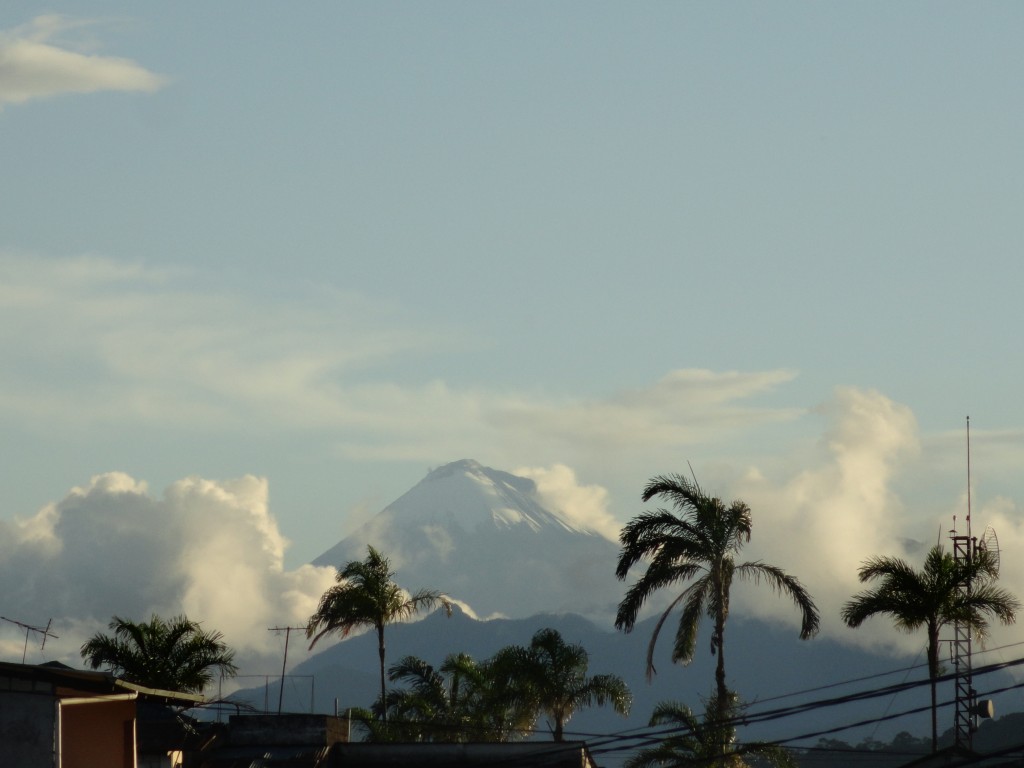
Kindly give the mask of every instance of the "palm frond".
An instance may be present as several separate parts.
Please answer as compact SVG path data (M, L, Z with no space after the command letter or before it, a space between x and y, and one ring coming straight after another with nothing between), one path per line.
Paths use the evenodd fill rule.
M796 577L788 574L779 567L758 561L754 561L735 566L734 572L745 578L752 579L758 583L762 580L777 593L789 597L800 611L802 619L800 638L807 639L815 635L820 628L820 615L813 599L808 591Z

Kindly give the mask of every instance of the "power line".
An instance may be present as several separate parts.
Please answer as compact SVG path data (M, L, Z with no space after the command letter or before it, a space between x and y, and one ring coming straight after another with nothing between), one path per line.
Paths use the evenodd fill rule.
M889 695L930 684L930 679L910 683L893 685L828 699L817 700L803 704L752 714L747 712L728 721L727 725L733 726L763 723L797 715L821 708L841 705ZM647 729L640 733L631 735L630 730L608 735L599 744L595 744L591 751L595 753L620 751L624 749L634 749L658 743L666 736L680 733L677 727ZM911 715L931 710L929 705L820 730L781 740L774 740L770 743L782 745ZM976 677L1024 664L1024 658L988 665L975 671ZM1024 682L986 691L984 696L1024 687ZM939 677L936 682L945 682L954 679L954 673ZM945 708L951 706L951 701L939 706Z

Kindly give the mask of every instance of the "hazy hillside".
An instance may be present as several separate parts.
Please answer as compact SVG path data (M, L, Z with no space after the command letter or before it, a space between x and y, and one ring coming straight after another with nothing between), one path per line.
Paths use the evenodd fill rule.
M439 611L418 623L389 626L387 636L389 664L410 653L437 664L450 652L464 651L482 660L508 644L527 644L535 630L548 625L559 630L567 641L582 643L590 653L590 673L616 673L627 680L636 697L632 715L626 720L600 708L582 712L570 722L567 730L618 757L637 742L626 737L641 733L656 702L675 698L701 710L701 697L710 693L713 683L713 659L702 639L695 662L687 668L670 664L668 643L659 644L658 673L650 684L645 681L643 665L653 621L644 621L629 636L574 615L539 615L527 619L476 621L458 611L449 620ZM924 678L923 668L886 674L912 664L913 660L883 657L825 640L798 641L796 630L735 617L730 624L727 645L730 682L750 705L751 719L759 719L765 713ZM922 686L906 693L839 706L816 706L806 712L755 724L743 730L742 738L779 740L807 736L800 744L813 747L821 737L857 744L867 738L887 742L902 730L918 735L928 734L928 715L923 712L849 730L842 727L928 706L927 688ZM364 634L331 646L295 667L286 685L285 710L309 711L310 683L303 675L315 675L315 704L317 711L328 712L353 706L369 706L378 692L376 638ZM274 681L265 697L262 688L243 695L259 708L266 697L275 708L279 689ZM979 691L1009 683L1005 674L977 679ZM940 714L941 727L952 725L952 709L947 707ZM997 712L1008 713L1016 705L997 701ZM949 699L953 692L944 690L942 698Z
M367 544L373 544L391 557L399 583L410 589L437 588L470 605L478 615L511 617L480 621L459 610L449 619L439 612L415 623L390 626L386 632L389 664L410 653L437 665L450 653L465 652L482 661L509 644L527 645L536 629L553 626L570 642L579 642L590 652L590 674L614 673L628 681L635 698L632 714L626 719L600 708L582 711L567 724L570 736L587 739L603 764L616 765L641 743L652 709L661 700L680 700L700 712L713 686L713 664L706 627L700 636L695 661L688 668L671 664L669 657L674 620L666 624L656 657L657 675L648 683L643 665L655 619L643 620L630 635L614 631L611 618L624 586L613 575L618 545L545 506L533 481L463 460L438 468L366 524L318 557L315 563L339 565L365 557ZM797 628L731 616L725 648L730 685L748 705L747 722L739 738L782 741L791 746L815 747L822 738L857 746L889 741L902 732L923 736L929 732L928 686L855 702L833 703L845 696L926 679L923 665L908 671L915 660L879 655L825 638L799 642ZM294 711L323 712L369 706L377 697L379 684L376 637L364 634L325 647L290 670L285 686L284 709ZM272 677L270 685L237 694L258 708L276 709L280 687ZM1007 675L975 680L979 693L1009 682ZM1012 693L995 702L1000 715L1021 708ZM806 761L826 764L837 755L810 751ZM952 726L952 706L940 711L940 727ZM951 684L940 690L940 700L952 701ZM293 644L293 662L304 657L302 649ZM850 755L851 765L865 755Z

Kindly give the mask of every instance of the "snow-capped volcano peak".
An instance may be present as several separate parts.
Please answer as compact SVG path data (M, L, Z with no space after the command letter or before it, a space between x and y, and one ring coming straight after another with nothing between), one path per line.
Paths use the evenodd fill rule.
M481 615L525 616L544 611L607 611L619 589L614 574L617 546L603 536L574 524L565 514L546 508L534 480L489 468L467 458L431 470L422 480L360 528L314 560L313 564L338 566L365 558L368 544L389 555L401 585L413 590L424 588L440 590L467 603Z
M463 459L432 470L422 481L388 507L396 521L423 524L456 524L467 530L490 524L500 529L523 525L537 533L550 526L580 533L590 533L572 524L562 513L546 509L541 503L533 480L486 467L471 459Z

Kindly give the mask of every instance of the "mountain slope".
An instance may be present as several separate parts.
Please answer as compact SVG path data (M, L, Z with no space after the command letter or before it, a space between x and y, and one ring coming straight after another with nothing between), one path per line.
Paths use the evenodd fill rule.
M602 765L618 765L637 742L657 701L680 700L699 712L714 686L714 657L708 652L706 627L693 664L684 669L669 659L676 617L664 626L656 657L658 673L650 684L645 680L644 659L656 618L645 619L629 635L612 630L612 616L627 586L613 577L619 546L544 505L533 481L463 460L436 469L368 523L314 560L317 565L340 565L365 558L368 543L390 556L399 583L407 589L436 588L469 605L478 616L505 616L484 622L458 610L450 620L437 612L416 623L391 625L386 632L389 665L411 653L436 666L450 653L465 652L482 661L509 644L526 645L536 630L553 626L569 642L580 642L590 654L590 674L614 673L626 680L635 695L633 714L625 720L600 707L577 714L567 726L573 737L587 739ZM795 628L732 616L728 633L728 682L745 702L755 704L740 738L786 740L804 737L802 745L814 745L821 736L856 743L866 737L887 741L901 731L924 735L929 729L927 685L892 696L826 706L811 703L911 680L927 681L923 665L907 672L914 660L873 653L823 638L800 642ZM330 646L291 669L284 696L285 710L309 711L315 677L315 712L370 706L378 692L376 638L367 633ZM261 709L266 701L276 705L279 689L275 680L269 687L240 692L239 696ZM761 713L807 704L802 712L761 720ZM1007 682L1003 680L978 680L981 694ZM1013 711L1018 702L995 699L998 712ZM952 707L939 714L952 724ZM951 684L939 696L952 701ZM868 723L850 731L844 727L857 722ZM903 668L899 675L882 675Z
M559 512L545 508L532 480L485 467L469 459L439 467L355 532L312 561L317 565L342 566L349 561L365 559L367 545L372 545L390 557L399 584L412 591L422 588L437 589L464 603L480 616L524 617L540 612L571 611L596 618L612 616L622 588L613 575L619 546L593 531L579 527Z
M750 706L751 721L757 721L758 715L919 679L921 686L895 695L832 706L816 705L801 712L757 722L741 730L742 739L786 740L805 735L802 746L813 746L821 736L857 743L867 736L886 742L902 730L921 735L929 731L927 674L922 664L908 671L914 660L880 655L825 639L798 641L796 628L734 617L729 626L729 683ZM605 707L580 711L567 726L568 737L586 739L599 753L600 765L616 765L634 748L657 701L678 699L699 712L714 686L714 658L703 644L691 666L684 667L670 663L671 634L662 636L656 655L657 674L649 684L645 678L644 661L655 618L640 622L630 635L572 614L543 614L524 619L475 620L458 610L450 619L439 611L418 622L388 627L388 665L411 654L437 665L450 653L465 652L482 661L509 644L527 645L534 632L543 627L555 627L567 642L580 642L590 655L589 674L616 674L626 680L635 697L630 718L621 718ZM315 677L315 711L323 712L368 706L378 694L376 638L370 633L344 640L303 661L290 671L284 698L286 711L310 711L310 676ZM262 687L236 695L262 709L264 701L277 702L277 681L272 681L266 694ZM1006 672L977 679L979 692L1010 683ZM1013 710L1015 702L996 699L997 711L1003 714ZM952 709L947 707L940 712L940 723L952 725ZM893 719L852 729L844 727L885 717ZM942 700L952 699L952 685L939 692ZM537 738L551 738L543 721ZM918 708L915 714L895 716Z

